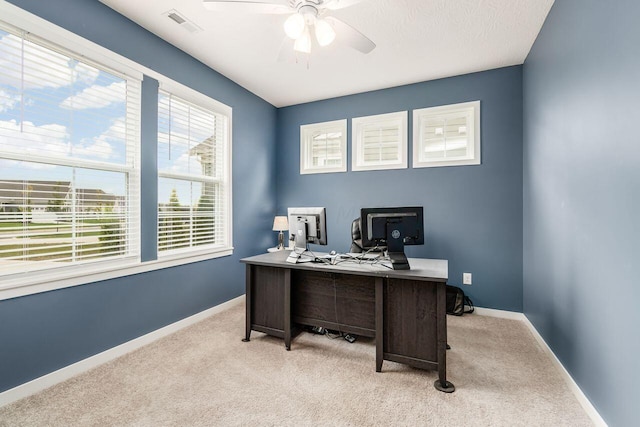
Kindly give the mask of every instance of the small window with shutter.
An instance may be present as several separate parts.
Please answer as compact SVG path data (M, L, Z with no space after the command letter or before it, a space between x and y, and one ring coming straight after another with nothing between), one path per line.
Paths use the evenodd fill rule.
M474 165L480 164L480 101L420 109L413 112L413 168L445 166Z
M391 169L401 169L407 167L407 118L408 112L400 112L356 118L352 119L352 139L353 149L352 170L357 171Z
M341 172L346 172L346 142L347 120L338 120L334 121L305 125L300 126L300 174L307 174Z

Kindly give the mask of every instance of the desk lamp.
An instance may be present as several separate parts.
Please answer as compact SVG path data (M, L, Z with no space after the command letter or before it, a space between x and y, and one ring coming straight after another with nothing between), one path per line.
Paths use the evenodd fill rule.
M286 216L275 216L273 226L273 231L279 231L278 239L278 243L277 250L284 250L284 236L283 231L288 229L288 220Z

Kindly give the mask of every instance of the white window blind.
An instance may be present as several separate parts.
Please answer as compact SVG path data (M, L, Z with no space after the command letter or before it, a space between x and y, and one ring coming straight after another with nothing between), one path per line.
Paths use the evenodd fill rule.
M166 91L159 91L158 132L158 249L159 253L187 252L196 249L228 249L231 245L230 161L230 116L209 107L203 107Z
M407 167L407 112L400 112L352 119L353 133L352 139L353 149L352 170L356 171L382 169L398 169Z
M140 121L140 81L108 68L0 22L0 268L2 276L53 268L76 268L80 263L92 269L93 262L139 256L139 184L138 149Z
M422 167L464 165L480 164L480 101L414 110L414 146L413 167Z
M301 126L301 157L300 174L318 173L341 172L346 171L346 120L338 120L336 121L319 123Z

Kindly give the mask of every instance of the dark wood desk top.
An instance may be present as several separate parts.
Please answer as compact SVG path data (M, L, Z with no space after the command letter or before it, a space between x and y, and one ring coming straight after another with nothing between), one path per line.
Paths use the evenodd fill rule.
M277 252L267 253L241 259L241 262L248 264L306 270L332 272L368 276L417 280L425 281L446 282L448 278L448 261L444 260L413 258L408 258L411 270L394 270L379 264L373 264L348 260L342 260L335 265L323 263L306 262L293 264L285 261L291 251L279 251ZM324 253L315 253L316 256L324 256Z

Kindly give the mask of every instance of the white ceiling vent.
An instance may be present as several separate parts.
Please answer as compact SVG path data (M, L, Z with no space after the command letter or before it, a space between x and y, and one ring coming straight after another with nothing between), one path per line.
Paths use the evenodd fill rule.
M165 13L162 15L166 16L173 21L178 24L184 29L191 33L197 33L203 31L202 28L197 25L175 9L173 9Z

